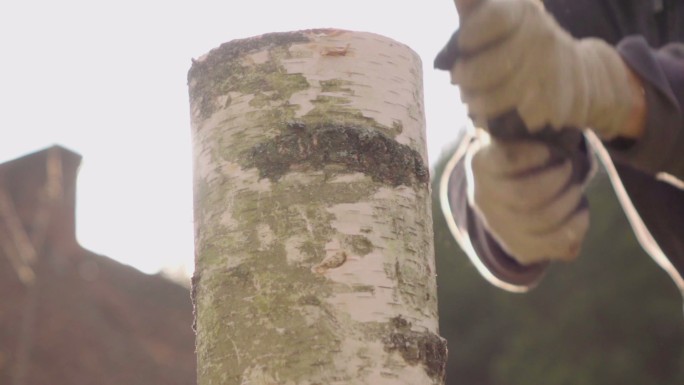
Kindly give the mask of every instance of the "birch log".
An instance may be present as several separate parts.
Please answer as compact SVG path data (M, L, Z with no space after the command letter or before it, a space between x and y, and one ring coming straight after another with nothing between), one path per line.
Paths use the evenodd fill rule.
M375 34L333 30L311 30L270 34L226 43L193 62L189 77L194 155L196 269L193 282L198 362L198 384L302 385L325 384L443 384L447 345L438 335L435 273L420 58L405 45Z

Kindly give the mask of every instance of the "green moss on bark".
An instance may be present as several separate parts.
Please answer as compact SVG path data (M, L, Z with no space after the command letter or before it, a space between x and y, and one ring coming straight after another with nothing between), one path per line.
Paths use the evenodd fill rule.
M311 265L325 257L325 245L334 233L330 223L334 218L325 208L335 204L357 202L367 198L377 189L377 184L367 177L351 183L332 183L323 172L309 176L309 184L304 185L295 180L285 179L272 185L272 190L259 196L249 191L233 193L234 202L231 217L239 219L240 237L230 233L217 234L200 246L199 259L204 270L199 285L203 293L229 293L226 297L213 299L206 303L196 297L198 322L206 334L200 339L207 345L197 350L223 359L212 358L212 362L221 361L221 372L236 380L250 363L237 357L253 357L268 352L293 352L292 346L307 346L287 355L273 354L274 366L284 378L306 378L310 373L303 372L301 368L329 364L341 337L334 334L335 327L329 317L306 317L302 314L324 314L329 311L324 299L331 295L334 286L322 276L311 273ZM304 237L299 248L301 263L288 261L285 242L294 237ZM265 224L273 233L273 243L267 244L258 238L257 224ZM236 267L215 269L226 264L227 260L241 255L249 256ZM359 250L366 250L368 246L361 240L353 240ZM227 189L221 194L229 194L230 185L224 185L218 190Z
M354 95L354 93L350 86L353 85L353 82L347 80L341 79L332 79L320 81L321 91L324 92L342 92L349 95Z
M297 308L310 306L319 307L321 302L317 298L325 293L319 291L326 287L320 282L314 286L320 289L312 294L312 279L322 280L303 269L278 263L267 258L256 258L240 266L204 278L202 283L207 291L228 294L223 298L215 298L200 308L198 323L203 326L202 348L198 349L199 354L210 354L212 358L199 356L204 360L215 363L221 368L207 373L203 384L241 383L243 372L253 364L254 357L270 354L269 366L277 369L278 374L289 379L306 379L307 374L301 368L309 368L328 363L332 358L330 354L339 342L326 318L318 319L316 323L309 322ZM302 293L308 293L309 301L302 301ZM299 346L303 349L292 349Z
M309 85L305 78L300 74L287 74L279 61L290 56L288 47L295 43L305 43L309 41L306 33L302 31L287 33L274 33L252 38L228 42L213 50L200 60L194 61L188 75L188 81L190 98L199 108L200 116L205 119L209 117L219 108L226 108L230 103L230 98L226 98L228 104L217 105L216 101L219 96L227 95L231 92L239 92L246 95L259 95L257 102L263 105L270 101L279 101L286 100L296 91L306 89ZM258 52L267 49L270 58L264 63L247 65L242 61L246 54Z

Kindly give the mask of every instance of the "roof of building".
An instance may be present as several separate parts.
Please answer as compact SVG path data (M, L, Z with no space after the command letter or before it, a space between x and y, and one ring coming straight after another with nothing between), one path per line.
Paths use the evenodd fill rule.
M147 275L135 269L84 249L78 244L75 234L76 178L81 156L63 147L55 146L0 165L0 384L23 385L56 384L142 385L159 384L195 384L194 334L192 330L192 308L188 289L159 275Z

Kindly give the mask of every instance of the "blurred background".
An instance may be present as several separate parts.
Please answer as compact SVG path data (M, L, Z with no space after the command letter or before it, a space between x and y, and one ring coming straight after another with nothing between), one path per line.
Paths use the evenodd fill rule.
M390 0L329 2L255 0L247 2L216 1L138 2L127 0L111 3L64 0L0 3L0 85L0 163L58 144L65 147L54 151L66 172L73 172L73 180L64 183L63 224L74 226L79 246L67 239L39 251L56 259L34 266L41 280L19 279L5 249L0 260L0 384L185 384L194 382L192 316L187 287L179 286L156 274L161 270L186 278L192 271L193 248L190 131L186 78L191 60L227 41L270 32L322 27L334 27L378 33L408 44L423 58L429 155L434 189L454 142L467 124L456 88L449 85L448 74L432 71L432 59L458 25L452 1L400 2ZM449 339L448 384L507 385L552 384L684 384L684 328L681 297L669 279L638 247L604 174L599 174L589 189L594 221L588 242L578 263L555 265L539 287L527 295L510 294L489 286L477 273L450 236L435 195L433 202L439 293L441 334ZM36 182L10 193L24 198L18 218L39 218L46 201L39 193L49 173L50 151L38 154L39 163L14 162L12 168L36 176ZM60 262L68 254L73 271ZM69 189L80 166L76 187ZM75 201L76 217L68 217ZM44 229L30 234L50 233Z
M458 19L454 4L449 0L414 2L349 0L342 2L295 0L286 2L273 0L235 1L141 1L125 0L109 3L74 0L55 2L41 0L28 2L10 1L0 3L0 45L3 59L0 63L0 126L5 134L0 142L0 162L58 143L79 153L84 157L78 180L77 235L82 246L150 273L165 269L193 272L192 194L189 107L186 75L192 60L227 41L272 32L331 27L378 33L397 40L413 48L423 58L429 152L434 160L444 145L454 139L466 118L455 87L449 85L449 74L432 70L432 60L457 27Z

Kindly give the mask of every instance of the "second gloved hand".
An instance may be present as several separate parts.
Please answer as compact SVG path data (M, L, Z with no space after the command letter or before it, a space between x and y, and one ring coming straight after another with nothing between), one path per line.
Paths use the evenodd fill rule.
M473 186L472 202L493 236L506 252L523 265L548 260L572 260L578 256L589 225L589 212L584 195L584 184L590 172L577 173L577 164L557 156L549 145L533 140L506 142L494 141L471 154ZM586 170L590 169L588 159L585 163Z

